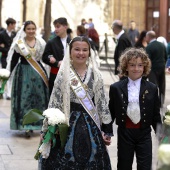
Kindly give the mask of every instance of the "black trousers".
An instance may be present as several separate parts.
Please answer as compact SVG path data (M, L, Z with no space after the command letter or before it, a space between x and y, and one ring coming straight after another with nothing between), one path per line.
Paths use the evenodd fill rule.
M130 129L118 127L118 160L117 169L120 170L132 170L132 166L134 157L134 154L136 154L137 168L137 170L151 170L152 158L152 147L151 132L151 128L149 127L145 129Z
M6 57L2 56L1 57L1 62L2 68L6 68L7 64L6 58L8 57L4 56Z
M118 69L119 63L119 62L114 59L115 63L115 75L118 75L119 73Z
M57 74L50 73L49 82L49 91L50 97L53 89L55 79L57 75Z
M165 68L161 69L160 69L156 71L152 71L151 69L149 76L148 74L148 80L153 83L157 85L159 89L159 93L160 105L162 107L164 103L165 97L165 90L166 86L164 85L166 85L165 74Z

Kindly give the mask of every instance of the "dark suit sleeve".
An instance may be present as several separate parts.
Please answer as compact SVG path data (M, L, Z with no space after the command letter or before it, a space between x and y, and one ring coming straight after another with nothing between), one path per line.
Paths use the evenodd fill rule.
M14 53L12 57L11 64L10 72L11 71L12 72L18 62L19 59L21 55L15 51L14 52Z
M114 104L114 94L112 85L110 86L109 95L109 109L111 114L112 120L114 123L115 117Z
M9 51L9 47L6 47L6 42L5 44L6 41L4 40L4 36L1 32L0 37L0 44L4 44L5 46L5 47L1 47L0 45L0 52L7 53Z
M152 54L149 46L146 47L146 51L147 53L149 58L152 60L151 56L152 58Z
M113 125L112 127L113 122L112 122L108 124L106 124L102 123L101 129L105 134L109 136L113 136Z
M124 36L120 38L118 42L117 48L117 52L118 52L114 58L117 60L119 60L120 56L121 56L122 52L124 52L125 49L128 48L132 47L132 45L129 39L125 36Z
M167 56L167 51L165 47L164 48L164 55L165 63L166 63L168 56L167 58L168 54Z
M52 46L52 42L50 41L48 41L45 47L45 48L42 58L43 62L52 67L58 67L58 61L56 61L56 62L52 64L51 62L50 64L49 56L52 55L54 56Z
M158 95L158 88L156 88L154 96L155 96L154 99L155 99L154 104L154 110L153 115L154 113L153 117L152 126L156 134L156 130L159 125L160 127L162 123L160 113L160 103Z
M120 43L119 50L119 57L125 49L129 47L130 47L130 42L129 42L125 39L120 39L119 42Z

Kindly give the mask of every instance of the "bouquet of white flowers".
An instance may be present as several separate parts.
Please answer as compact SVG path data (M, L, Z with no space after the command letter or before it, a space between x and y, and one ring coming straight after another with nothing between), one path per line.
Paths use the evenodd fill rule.
M10 74L9 70L5 69L0 69L0 78L3 79L8 79Z
M43 112L43 116L48 119L48 130L45 134L44 139L38 150L39 150L40 154L41 152L42 158L43 158L47 159L50 153L50 150L51 146L54 147L56 143L56 136L59 135L60 137L61 144L61 148L63 148L65 144L67 136L68 127L66 123L66 121L65 114L60 111L59 109L49 108Z
M4 92L5 85L10 75L10 72L6 69L0 69L0 94L1 96Z
M159 166L158 170L170 170L170 105L168 105L167 108L167 110L163 119L163 124L162 128L161 139L160 144L158 150L158 156Z
M58 109L56 108L50 108L41 113L39 110L35 109L31 109L24 117L23 121L23 125L24 125L36 122L45 118L46 123L45 123L47 127L45 128L48 129L44 131L44 140L42 141L41 142L39 146L36 154L34 158L37 160L41 154L42 158L48 158L48 157L50 153L51 147L54 147L56 143L57 142L59 142L59 141L56 141L56 137L59 136L60 139L60 143L61 148L63 148L65 144L67 138L68 126L66 123L66 121L65 114Z

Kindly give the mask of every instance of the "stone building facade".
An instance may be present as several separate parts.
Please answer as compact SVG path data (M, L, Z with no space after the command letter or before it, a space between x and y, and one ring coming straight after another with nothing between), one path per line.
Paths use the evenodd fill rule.
M75 31L77 25L79 25L82 18L85 18L87 21L89 18L93 18L93 21L97 30L100 34L104 35L104 33L112 34L110 27L112 23L115 18L120 19L123 21L125 27L127 28L130 20L135 20L140 31L145 27L144 22L144 10L145 5L144 0L137 1L135 0L56 0L58 1L52 0L52 21L57 18L63 16L67 18L69 22L71 28ZM45 6L45 0L38 0L34 1L27 1L27 11L26 16L27 20L32 20L36 23L39 28L43 27L44 12ZM18 26L23 23L22 18L23 7L22 6L22 0L15 0L15 3L13 7L9 9L10 0L3 1L2 22L3 26L7 17L12 17L16 19L18 23ZM136 12L140 12L140 17L137 17ZM51 25L52 30L54 25Z
M114 4L113 9L114 12L112 18L114 19L118 19L122 20L125 30L129 28L130 21L135 21L137 26L138 30L141 31L145 29L145 0L114 0Z
M170 0L52 0L52 10L51 12L52 16L51 21L59 17L66 17L74 33L76 29L77 25L79 25L82 18L88 19L92 18L96 28L100 35L104 35L104 33L113 34L111 29L111 25L114 19L118 19L122 20L125 29L128 29L130 21L133 20L136 22L139 31L146 30L155 30L158 36L163 36L170 40ZM5 21L8 17L12 17L16 19L19 27L23 23L22 18L23 8L22 4L24 0L15 0L12 5L8 5L11 3L11 0L4 0L2 6L2 26L6 26ZM37 0L31 1L27 0L27 11L26 16L27 20L33 20L36 24L38 28L42 28L44 19L44 12L46 0ZM54 29L51 22L51 29Z

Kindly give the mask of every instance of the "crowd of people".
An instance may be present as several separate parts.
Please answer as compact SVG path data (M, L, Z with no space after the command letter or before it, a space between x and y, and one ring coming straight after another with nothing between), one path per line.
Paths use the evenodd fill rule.
M42 144L45 140L49 132L48 119L23 126L22 124L24 116L30 109L37 109L43 112L47 109L54 108L60 109L65 115L66 123L69 125L67 139L63 149L61 146L60 134L57 130L54 134L56 140L50 143L50 152L48 156L43 157L43 153L39 158L39 169L44 170L51 169L55 170L60 169L112 169L107 148L111 143L111 138L113 135L113 123L117 124L118 128L117 133L118 137L117 146L118 159L117 166L117 170L132 170L133 159L135 153L137 160L137 169L144 170L150 170L152 166L152 149L151 126L156 131L157 126L162 124L160 110L164 103L165 97L165 71L170 72L170 46L163 37L157 37L155 31L141 31L141 33L137 30L135 21L130 22L131 28L126 32L123 28L123 24L121 20L113 20L112 29L116 37L116 46L113 56L115 64L115 75L119 75L120 81L110 85L109 96L109 102L107 102L107 98L105 93L104 84L96 59L100 49L99 36L91 17L87 23L85 19L82 19L80 24L76 28L76 38L71 36L72 31L66 18L60 17L53 21L55 31L46 43L42 37L36 36L36 24L31 20L26 21L17 33L14 32L16 21L10 17L6 22L8 28L0 32L0 52L2 53L1 60L2 67L8 69L11 73L7 86L7 90L9 94L7 99L11 99L11 106L10 129L15 130L24 130L26 137L30 137L34 130L41 130L40 139Z

